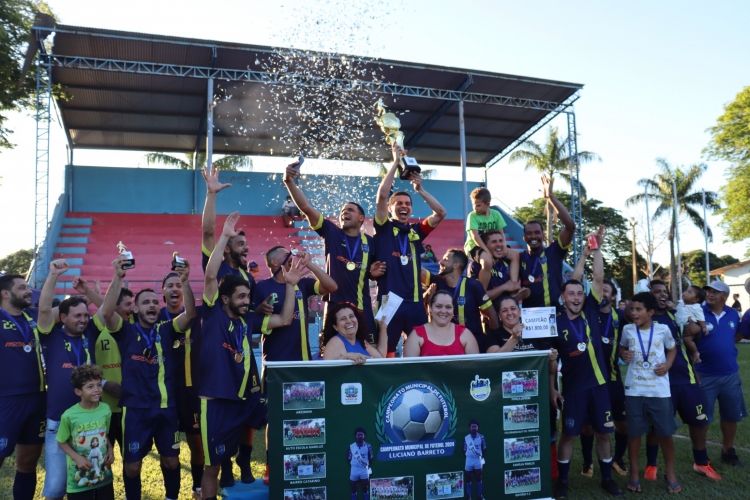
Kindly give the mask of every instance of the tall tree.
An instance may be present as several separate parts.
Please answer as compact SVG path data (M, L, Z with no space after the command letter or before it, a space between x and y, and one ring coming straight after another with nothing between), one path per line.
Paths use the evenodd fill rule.
M712 137L711 142L703 151L708 159L729 161L731 165L724 174L728 182L720 188L721 200L724 207L717 212L722 215L721 225L729 241L739 242L750 238L750 85L737 94L735 100L725 106L723 114L718 118L715 126L708 129ZM750 257L750 243L745 255Z
M0 0L0 149L13 147L9 137L12 131L4 127L4 123L7 119L6 112L34 108L34 96L36 91L35 74L33 70L28 72L25 78L21 79L21 72L27 46L29 42L30 30L35 18L35 13L39 11L52 15L51 11L46 2L39 0Z
M33 249L22 249L8 255L0 260L0 272L7 274L17 274L26 275L30 268L33 257Z
M177 167L184 170L192 170L195 164L196 169L202 168L206 161L207 157L205 153L198 153L197 156L193 153L185 153L184 159L171 155L157 152L148 154L144 157L148 165L157 164L168 166ZM226 171L236 171L247 166L252 171L252 161L248 156L240 155L228 155L212 162L213 164Z
M568 149L568 139L559 137L557 127L549 127L547 142L541 145L531 140L525 141L509 158L509 163L526 162L525 170L536 170L542 174L546 174L552 182L558 177L571 184L570 169L570 155ZM581 150L578 154L579 164L588 163L594 161L602 161L596 153ZM545 209L545 213L547 220L547 242L551 241L551 230L553 223L553 212L552 207L548 205ZM581 184L581 195L585 200L586 196L585 187Z
M694 284L698 286L703 286L707 284L705 268L705 251L701 249L683 253L681 261L683 274ZM709 251L709 263L710 269L716 269L733 264L739 263L739 259L729 255L719 256Z
M656 163L660 170L652 179L644 178L640 179L637 184L642 187L648 186L648 200L657 206L653 216L655 219L666 216L671 218L669 237L670 245L670 279L674 303L678 298L677 275L675 245L675 229L681 214L685 214L690 221L702 231L706 228L709 240L712 241L713 236L712 232L700 214L702 203L702 192L696 189L696 184L707 168L704 164L695 164L684 170L680 167L670 165L664 158L657 158ZM713 212L719 209L718 196L714 191L705 191L707 210ZM633 206L646 201L646 194L642 192L627 199L626 205ZM673 188L673 180L676 184L677 198L677 207L675 208Z

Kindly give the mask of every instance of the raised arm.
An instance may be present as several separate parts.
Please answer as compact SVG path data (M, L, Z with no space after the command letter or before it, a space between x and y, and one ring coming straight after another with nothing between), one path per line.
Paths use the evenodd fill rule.
M83 277L77 276L73 278L72 284L73 288L79 293L87 298L90 304L94 304L98 308L100 308L103 302L104 298L95 290L90 288L86 280Z
M584 273L585 265L588 258L592 253L592 251L589 247L588 242L584 242L584 246L583 251L571 275L571 279L582 281Z
M224 224L222 234L219 240L212 250L208 263L204 272L204 296L212 300L218 290L218 283L217 278L223 257L223 250L230 238L238 235L240 231L239 227L235 230L235 226L239 220L239 214L235 211L227 217Z
M430 194L423 188L423 180L420 174L412 174L411 178L411 182L415 190L425 201L433 212L427 219L429 225L433 228L437 227L446 216L447 212L443 206Z
M277 328L290 325L293 318L296 300L295 287L305 273L303 264L301 260L295 258L289 271L286 271L282 265L282 270L286 283L285 298L280 314L274 314L267 316L267 320L264 333L270 333L269 331Z
M309 269L320 283L319 290L320 295L326 295L335 292L338 288L337 283L323 270L312 262L312 255L305 253L302 257L301 262L302 266Z
M177 268L175 272L179 275L182 284L183 292L183 298L184 310L175 320L177 327L180 332L185 332L191 327L191 323L197 314L194 295L189 283L189 278L190 266L188 260L185 258L185 266L181 268Z
M375 222L384 222L388 216L388 199L393 183L397 171L400 163L400 157L407 152L394 143L392 147L393 157L393 162L387 173L380 183L377 193L376 203Z
M592 287L596 294L597 300L601 300L603 287L604 275L604 267L601 249L600 248L593 251L594 258L592 271L593 277Z
M59 276L69 269L68 263L63 259L55 260L50 263L48 276L42 288L39 300L38 321L37 321L40 332L49 332L54 325L59 316L55 317L52 306L56 287Z
M559 237L560 242L563 247L566 247L572 243L575 232L576 225L571 215L565 207L554 194L553 189L553 181L549 179L545 174L542 177L543 190L544 196L551 204L556 213L564 225L564 229L560 232Z
M125 258L121 255L112 262L115 273L105 296L104 302L101 307L97 312L97 316L110 332L114 332L120 329L122 319L116 311L116 305L126 272L122 267L125 263Z
M299 176L299 171L297 167L298 161L287 166L283 181L293 201L297 207L305 216L311 226L317 224L321 217L321 213L311 205L311 204L300 188L295 184L294 179Z
M206 196L202 218L202 242L204 247L209 251L213 251L215 244L215 223L216 215L215 206L217 193L226 188L232 186L229 183L223 184L219 182L219 177L220 167L211 165L213 168L209 171L208 166L204 166L202 173L206 183Z

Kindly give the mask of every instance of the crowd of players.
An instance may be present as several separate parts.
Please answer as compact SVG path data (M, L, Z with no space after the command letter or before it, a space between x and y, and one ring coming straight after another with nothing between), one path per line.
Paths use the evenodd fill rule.
M600 250L594 250L594 291L587 296L577 274L563 284L563 263L575 231L575 222L553 192L551 181L543 177L543 195L564 226L555 239L545 245L542 223L528 220L524 226L525 252L516 252L506 247L501 214L489 208L491 193L482 187L471 194L474 209L467 222L467 246L463 249L450 249L440 261L440 273L425 276L421 267L423 242L445 217L447 212L425 188L418 173L408 179L433 212L420 222L410 222L413 196L404 190L390 194L403 151L394 145L394 162L378 188L373 237L362 230L367 213L356 202L344 202L336 224L324 218L294 182L300 171L292 164L287 169L283 181L298 208L325 242L326 271L315 265L309 256L278 245L264 254L272 278L255 282L260 269L247 261L248 247L237 213L229 215L218 235L214 228L216 195L231 185L219 183L218 168L203 171L207 189L202 228L204 283L203 305L197 307L189 284L190 262L165 275L161 299L152 289L132 293L122 286L130 263L123 255L113 261L113 281L103 297L82 278L75 280L77 294L52 307L57 280L68 268L66 261L53 261L36 310L31 307L31 291L21 275L1 276L0 375L21 382L0 388L0 464L15 451L17 468L13 489L15 500L34 498L37 464L46 438L45 497L62 498L65 494L66 456L57 452L56 432L63 413L78 402L68 378L73 367L95 362L104 368L102 399L118 417L111 417L108 440L123 449L123 481L128 499L141 499L141 463L154 443L159 453L167 499L177 498L180 482L178 430L187 433L194 497L212 500L219 487L234 484L230 463L235 454L243 482L253 482L250 463L254 430L262 428L267 414L264 385L250 346L252 333L261 333L264 361L311 361L307 338L308 298L327 295L327 304L350 303L353 315L325 319L341 336L343 348L329 351L333 357L363 362L379 339L369 295L369 279L377 281L377 307L390 291L404 300L384 330L383 354L393 357L401 337L412 337L411 352L441 354L449 347L462 352L496 352L551 348L550 375L557 373L558 354L562 365L564 395L557 393L555 378L550 379L554 407L565 397L558 457L553 443L553 477L559 477L555 496L566 497L573 438L582 434L585 462L592 466L591 445L597 437L603 488L613 494L620 494L610 471L627 474L623 456L627 447L624 402L616 348L631 311L613 308L617 288L604 279ZM721 479L708 462L704 431L712 420L715 401L719 398L724 439L722 463L740 466L733 442L737 424L746 415L739 380L734 339L750 335L750 318L724 309L729 289L712 283L703 307L712 332L695 340L701 356L688 358L681 342L694 325L677 325L666 284L655 280L649 289L657 301L653 319L668 326L679 351L668 371L673 408L691 428L695 470L712 479ZM522 299L524 307L561 306L557 322L558 338L522 340L513 308ZM659 436L648 436L646 480L655 476ZM583 423L590 414L611 415L602 422ZM291 398L321 398L303 388ZM607 435L616 430L614 458ZM430 284L426 307L423 284ZM557 435L553 414L551 433ZM89 317L91 305L99 309Z
M303 384L294 384L289 389L284 391L284 403L287 403L300 401L304 402L311 401L322 401L323 397L323 388L318 386L314 387L309 387Z
M532 485L537 485L540 481L540 469L536 468L535 469L531 469L520 475L506 473L505 482L506 492L514 488L521 488Z
M285 430L286 439L290 440L295 439L316 438L321 436L323 432L321 428L317 426L299 426L297 427L287 427Z
M537 379L529 379L527 380L516 380L505 382L503 382L503 393L514 393L533 392L537 391L538 383Z
M513 423L533 423L538 422L539 417L537 408L519 408L512 409L504 409L505 422L509 421Z
M506 462L511 462L520 461L525 459L534 457L539 455L539 444L538 440L532 443L525 442L517 439L513 444L505 447L505 456Z
M325 458L322 456L309 456L306 458L303 456L299 458L294 458L290 457L286 460L284 465L285 469L285 476L292 476L303 477L307 474L300 475L299 470L299 466L312 466L312 474L320 474L325 472Z
M377 483L373 482L371 499L376 500L406 500L412 498L411 490L411 486L399 484L394 484L385 479L383 483Z

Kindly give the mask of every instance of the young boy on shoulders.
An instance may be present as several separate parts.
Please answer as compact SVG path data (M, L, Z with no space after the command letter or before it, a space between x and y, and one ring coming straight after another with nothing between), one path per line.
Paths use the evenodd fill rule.
M474 209L468 215L466 223L466 230L468 237L465 243L464 248L465 252L476 262L481 265L483 269L489 270L493 267L494 263L493 257L484 242L482 241L481 234L486 231L493 230L499 230L504 235L503 228L507 225L501 213L494 209L490 208L491 198L491 192L486 188L481 187L473 190L470 195Z
M672 404L668 372L676 356L675 341L668 326L651 321L657 306L655 297L651 293L643 292L633 296L631 300L631 312L633 323L626 325L623 329L619 350L621 358L629 365L624 385L626 414L628 429L628 446L630 461L630 478L628 482L628 490L635 492L641 492L638 463L642 436L649 433L652 424L659 439L666 464L666 480L668 492L679 493L681 489L675 474L673 434L677 431Z

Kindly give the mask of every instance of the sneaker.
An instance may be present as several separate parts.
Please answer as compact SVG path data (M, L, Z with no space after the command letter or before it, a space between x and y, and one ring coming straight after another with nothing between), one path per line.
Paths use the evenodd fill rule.
M193 499L197 500L201 500L202 498L201 488L193 488L192 493L192 495Z
M568 482L558 481L555 485L553 491L553 497L559 499L563 499L567 498L568 494L569 486Z
M744 463L740 461L737 455L734 446L728 450L727 454L722 452L721 459L722 463L728 464L728 465L741 468L744 467Z
M655 466L649 466L651 465L647 466L644 475L644 479L650 481L656 481L657 477L657 467Z
M695 463L693 465L693 470L698 473L710 479L717 481L721 481L722 477L712 468L709 461L709 464L705 465L699 465Z
M622 461L614 461L613 459L612 464L612 469L618 474L622 476L625 476L629 474L629 471L627 465Z
M264 484L269 484L269 466L267 463L265 472L262 478Z
M594 470L592 462L591 464L583 464L581 471L581 475L591 478L594 474Z
M616 482L612 479L604 480L601 484L602 488L613 496L618 497L622 496L622 490L617 486Z

